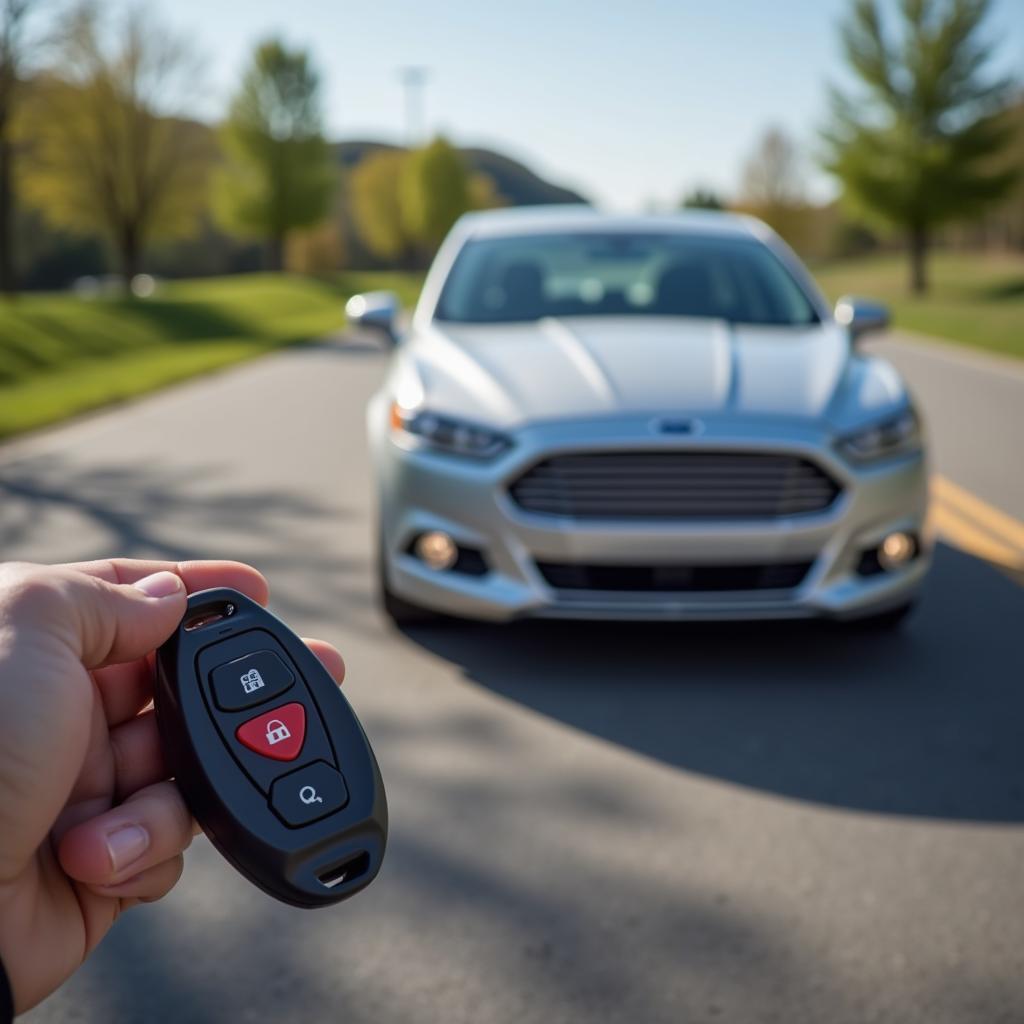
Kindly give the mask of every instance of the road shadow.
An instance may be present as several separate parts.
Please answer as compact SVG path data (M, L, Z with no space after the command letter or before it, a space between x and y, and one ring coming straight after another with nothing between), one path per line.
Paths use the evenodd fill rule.
M465 709L452 714L426 704L414 714L400 707L382 714L371 729L388 783L391 818L388 853L380 879L341 912L299 913L253 890L201 839L189 850L186 881L167 902L128 914L69 984L30 1018L32 1022L72 1022L79 1007L88 1007L90 1020L160 1023L268 1020L285 1024L343 1020L348 1024L576 1020L607 1024L628 1020L657 1024L718 1019L812 1021L812 1016L768 1016L764 1007L800 1007L809 979L834 1023L861 1019L834 970L820 951L780 935L773 919L720 885L701 883L700 872L669 884L635 849L679 842L679 820L665 821L641 792L598 793L588 764L561 764L532 789L511 773L437 772L437 749L482 751L489 762L496 751L511 764L544 757L530 737L493 714ZM566 837L594 827L632 838L618 850Z
M4 465L0 478L0 558L56 561L47 543L57 529L71 535L75 560L118 556L186 560L210 558L234 558L257 565L271 581L273 608L297 619L322 614L325 602L370 616L371 603L363 579L371 560L368 552L353 558L316 541L318 533L328 536L357 513L326 500L319 501L285 487L222 488L223 475L230 467L213 465L185 469L155 460L83 467L67 456L51 454Z
M1006 822L1024 822L1024 669L1020 632L1024 617L1024 590L988 565L942 545L921 606L899 633L868 633L824 624L650 625L526 622L504 627L463 623L409 630L410 639L462 667L468 680L568 724L685 770L793 798L857 810L948 819Z

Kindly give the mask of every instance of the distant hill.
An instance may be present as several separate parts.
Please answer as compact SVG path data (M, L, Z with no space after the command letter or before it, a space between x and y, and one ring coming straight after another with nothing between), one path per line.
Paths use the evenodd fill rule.
M534 205L588 202L585 198L573 190L556 185L542 178L518 161L492 150L480 148L465 148L460 150L471 171L485 173L494 181L497 191L512 205ZM354 167L369 153L381 149L395 149L402 148L385 143L366 140L354 140L337 143L335 148L340 164L347 169Z

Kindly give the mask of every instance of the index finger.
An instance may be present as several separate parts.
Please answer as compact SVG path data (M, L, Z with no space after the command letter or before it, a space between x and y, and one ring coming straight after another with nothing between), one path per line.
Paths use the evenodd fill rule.
M184 581L188 593L218 587L227 587L237 590L262 605L266 605L269 598L269 585L261 573L252 566L232 560L202 560L177 562L161 560L114 558L66 564L62 566L116 584L130 584L157 572L168 571L177 575Z

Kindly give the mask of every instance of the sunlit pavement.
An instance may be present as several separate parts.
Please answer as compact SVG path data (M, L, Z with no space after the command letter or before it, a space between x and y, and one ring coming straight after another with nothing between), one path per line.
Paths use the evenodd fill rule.
M377 350L355 344L304 347L0 450L0 534L4 556L53 560L118 554L243 557L265 569L277 609L303 632L337 641L349 662L348 690L380 754L392 810L391 848L379 881L350 904L312 914L278 906L242 881L201 839L194 845L181 889L161 904L130 912L75 982L26 1018L31 1021L338 1021L382 1024L557 1021L995 1022L1024 1020L1024 594L1010 565L995 569L983 557L1022 554L1024 375L887 341L881 346L907 372L932 420L938 470L936 527L943 538L927 596L902 634L876 636L822 627L657 627L538 623L506 627L453 625L400 634L386 628L371 602L371 497L363 438L363 405L383 366Z

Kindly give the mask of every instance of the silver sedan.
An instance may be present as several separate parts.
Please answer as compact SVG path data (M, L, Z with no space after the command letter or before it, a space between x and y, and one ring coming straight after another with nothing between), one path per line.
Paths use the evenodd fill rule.
M900 377L889 364L857 349L862 335L887 323L884 309L861 300L842 299L833 314L795 255L760 221L722 213L624 218L579 207L472 213L459 221L435 258L406 336L397 337L398 305L388 292L357 296L348 302L349 323L381 332L396 344L390 370L369 408L369 434L379 493L379 581L386 611L402 624L440 613L499 621L525 616L618 619L750 619L820 617L894 624L904 617L924 579L931 555L924 533L928 483L921 420Z

